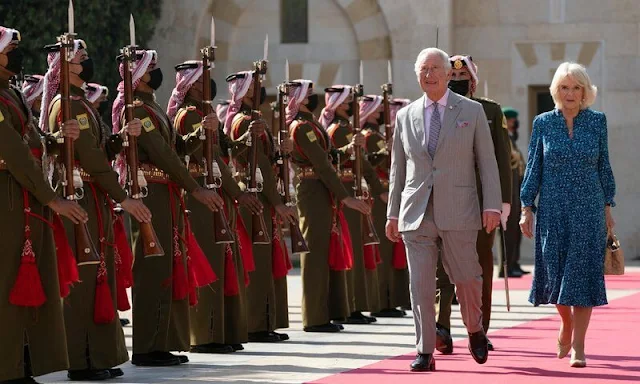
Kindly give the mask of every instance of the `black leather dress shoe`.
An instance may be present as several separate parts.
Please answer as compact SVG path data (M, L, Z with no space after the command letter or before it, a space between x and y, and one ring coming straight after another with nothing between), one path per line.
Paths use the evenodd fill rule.
M518 271L523 275L529 274L532 272L524 270L523 270L520 265L518 265L513 269Z
M312 326L308 326L303 329L306 332L327 333L333 333L340 332L340 326L336 324L327 323L327 324Z
M230 346L234 349L232 350L237 351L244 350L245 349L242 344L238 343L239 344L230 344Z
M393 308L389 308L385 309L380 310L382 311L372 313L371 315L375 317L392 318L400 318L405 316L405 312L401 310Z
M130 324L130 321L129 320L125 318L121 318L120 321L122 327L126 326Z
M181 364L181 359L167 352L154 351L156 352L141 354L133 354L131 360L131 364L138 366L172 366Z
M412 306L410 305L404 305L399 308L405 311L412 311Z
M436 350L445 355L449 355L453 353L453 344L451 335L449 330L437 324L436 327Z
M416 359L410 364L411 371L435 371L435 361L432 354L417 354Z
M270 343L279 342L283 340L277 335L273 332L265 331L260 332L253 332L248 334L248 338L249 342Z
M376 317L372 316L369 316L363 315L365 319L366 319L369 324L374 323L378 322L377 321Z
M339 322L343 322L346 320L342 320L338 319L339 320L332 320L332 324L338 327L340 331L345 329L344 326Z
M70 380L75 381L97 381L110 379L111 375L109 371L105 369L105 370L86 369L84 370L69 370L67 376Z
M468 347L471 354L475 361L479 364L483 364L487 361L488 357L488 340L483 330L477 332L469 334L469 345Z
M216 343L207 344L191 346L190 352L193 353L221 354L231 353L235 352L233 348L229 345Z
M491 341L487 338L487 347L489 351L494 351L494 347Z
M373 322L368 317L364 315L360 312L352 312L349 317L348 317L344 320L335 320L335 322L339 323L356 325L360 325L369 324Z
M122 369L118 368L112 368L108 370L112 378L120 377L124 375Z
M288 335L288 334L283 333L271 332L273 333L279 337L281 341L285 341L290 339Z
M180 364L188 363L189 361L188 357L185 355L175 355L170 353L168 354L174 357L179 359Z
M519 278L523 276L523 275L520 271L516 270L511 270L513 271L509 271L507 275L510 278ZM501 270L498 275L499 278L504 278L504 274L503 270Z

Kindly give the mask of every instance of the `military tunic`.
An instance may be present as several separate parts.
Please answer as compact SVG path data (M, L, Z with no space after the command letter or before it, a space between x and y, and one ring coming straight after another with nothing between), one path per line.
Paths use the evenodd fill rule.
M248 327L249 333L271 331L280 328L288 328L288 308L287 285L286 277L275 279L273 275L273 244L253 244L253 249L256 269L251 275L251 282L247 289L247 296L248 304L247 309ZM273 137L268 129L257 144L258 152L258 164L264 179L262 192L258 196L264 207L263 214L269 239L274 240L274 228L272 219L274 206L282 204L282 199L278 192L272 160L275 156ZM248 170L246 159L248 155L247 147L237 139L246 133L251 122L251 108L244 104L240 111L235 115L229 133L238 143L236 157L238 170L246 174ZM240 210L249 235L252 230L252 214L247 208L241 208Z
M494 101L486 98L471 98L481 103L485 112L493 141L500 179L502 198L503 203L511 203L511 166L510 162L511 148L507 130L506 121L500 105ZM491 313L493 271L494 264L493 247L496 231L489 234L482 228L478 233L477 243L476 247L483 274L482 304L483 322L483 327L486 333L489 328ZM450 330L451 305L454 293L454 285L450 283L441 261L438 262L437 285L439 291L436 298L437 323ZM476 184L478 188L479 202L483 201L480 177L478 169L476 169ZM498 247L501 253L502 246Z
M78 202L89 214L88 227L92 242L104 257L107 273L106 277L110 292L114 310L114 318L109 324L95 324L94 319L94 309L98 264L79 266L80 283L74 285L64 301L64 313L70 365L70 370L97 369L107 369L121 364L129 360L121 324L115 313L117 306L116 275L114 255L114 236L110 198L119 203L126 199L126 194L118 181L118 174L110 167L106 144L113 143L115 148L110 148L109 153L119 152L121 145L109 140L110 133L103 131L98 114L84 97L84 90L71 85L71 118L78 120L81 135L74 143L75 159L82 171L84 195ZM57 132L60 119L60 99L58 95L52 102L49 112L49 128ZM65 227L70 244L74 244L74 226L68 220Z
M349 209L344 211L351 235L353 249L354 265L352 269L347 272L348 289L351 300L352 311L368 311L375 312L380 309L379 288L376 259L373 266L366 266L364 258L364 248L362 236L362 213ZM340 154L339 172L344 188L348 191L355 191L355 177L354 162L350 160L350 155L346 149L355 133L350 121L337 115L327 130L332 146L343 149ZM369 187L371 196L379 199L379 195L383 193L384 189L374 169L364 155L362 161L362 174Z
M320 124L311 113L299 112L292 124L295 129L289 128L294 145L292 160L298 167L313 169L313 177L302 177L297 187L297 205L301 231L310 251L301 255L301 270L303 291L302 304L303 327L327 324L330 320L346 318L355 309L350 305L353 299L348 295L346 271L331 270L329 263L329 243L332 226L332 205L350 196L340 180L330 159L332 150L329 137Z
M244 269L237 242L229 245L233 254L233 260L236 267L235 274L231 276L225 276L225 254L228 244L216 244L213 238L213 218L211 212L197 200L191 198L186 202L190 213L191 227L212 268L219 279L208 287L200 289L198 293L198 304L190 309L191 328L191 345L220 344L237 344L247 341L247 327L245 311L245 301ZM218 135L220 142L214 149L214 155L222 175L222 194L226 208L226 215L232 232L236 227L236 212L234 208L235 200L242 192L221 155L230 145L227 135L219 128ZM202 103L187 97L175 116L175 126L180 134L185 135L196 132L200 129L203 116ZM197 169L205 164L203 146L190 155L191 174L201 186L205 186L205 178ZM231 297L223 295L226 279L235 279L239 289L239 294Z
M52 211L45 206L57 197L47 182L45 176L32 151L42 151L41 135L34 124L28 124L31 120L29 109L18 89L10 86L7 80L0 80L0 137L0 188L3 192L0 202L3 260L0 270L0 340L2 355L0 362L0 381L17 379L30 375L38 376L68 368L68 362L63 315L59 287L54 239L51 228L40 219L29 217L30 238L46 299L41 307L22 307L9 304L10 292L15 283L25 241L25 220L23 187L26 194L31 212L51 221ZM29 361L25 361L25 345L28 349Z
M409 273L407 267L396 269L393 264L395 242L391 242L385 234L387 204L377 196L372 196L374 200L372 211L372 215L376 231L380 239L379 249L382 262L377 268L379 285L380 305L381 309L389 309L410 305L409 280ZM369 123L364 126L365 130L367 158L374 168L383 186L383 192L388 192L389 185L388 152L386 148L386 140L375 125Z
M520 249L522 234L519 226L520 214L520 210L518 209L521 205L520 198L520 189L524 173L525 165L523 156L514 139L510 137L511 142L512 194L512 209L507 221L507 228L504 234L505 240L507 266L507 270L511 271L519 265L520 257ZM503 260L500 260L500 271L503 271L502 266Z
M157 351L188 351L190 347L189 318L189 297L179 300L174 300L172 294L172 277L175 252L181 252L184 267L186 271L185 246L182 241L174 241L174 231L173 224L177 225L179 234L184 232L184 223L181 204L173 186L167 182L175 183L190 193L201 186L191 177L178 156L194 151L201 144L197 135L188 135L184 137L177 135L165 112L156 102L153 94L135 91L136 105L134 116L142 121L143 129L138 141L138 156L141 167L145 165L156 167L168 174L168 180L155 182L148 179L148 195L144 201L153 214L152 223L165 254L157 257L144 257L142 241L138 241L139 232L138 223L132 220L134 256L133 276L134 284L132 291L133 305L133 351L135 355Z

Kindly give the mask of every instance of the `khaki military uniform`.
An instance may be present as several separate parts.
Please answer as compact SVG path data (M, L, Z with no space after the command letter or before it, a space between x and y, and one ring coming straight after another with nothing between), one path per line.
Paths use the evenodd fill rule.
M112 217L113 212L111 198L119 203L126 199L126 194L118 181L118 175L110 166L106 145L113 142L108 140L110 133L103 131L98 114L84 97L84 90L71 85L71 117L79 122L80 136L74 143L75 159L83 179L84 197L77 202L89 213L88 229L91 239L97 250L104 258L107 275L106 279L111 295L114 311L114 318L109 324L95 324L94 319L94 310L98 264L79 266L80 283L75 284L64 301L64 313L70 366L70 370L99 369L107 369L121 364L129 360L121 324L115 312L117 307L116 272L114 257L114 235ZM53 131L57 131L61 117L61 97L57 96L52 102L49 111L49 126ZM70 244L74 244L74 225L68 220L65 227ZM120 152L121 144L109 151L110 153Z
M512 209L507 221L507 228L504 234L505 240L506 256L508 271L512 270L519 265L520 255L520 248L522 237L522 233L520 229L519 222L521 213L519 209L521 205L520 198L520 190L522 181L524 174L525 164L523 154L517 146L515 140L511 139L511 158L512 180ZM502 265L503 261L502 258L500 262L502 271Z
M373 265L365 266L364 253L364 247L362 239L362 213L350 209L344 211L351 235L353 249L354 265L352 269L347 272L348 289L354 311L369 311L374 312L380 309L379 289L377 269L377 260L373 260ZM350 160L350 154L345 150L354 135L354 130L349 120L336 116L327 129L333 147L344 149L340 154L340 163L338 172L344 187L348 191L355 191L355 177L354 162ZM362 174L368 185L372 197L379 199L379 195L383 193L384 189L374 169L363 155L362 162Z
M165 254L157 257L144 257L142 241L138 241L139 234L138 223L132 219L133 243L135 260L133 269L134 285L132 290L133 302L133 354L142 354L157 351L188 351L190 347L189 318L189 297L179 300L174 300L172 294L172 278L174 258L177 252L181 252L183 265L186 272L185 244L181 241L174 241L174 224L180 234L184 234L184 223L179 195L175 188L184 188L189 194L201 186L192 178L178 156L193 152L201 145L197 134L183 136L177 135L164 110L155 102L153 94L136 91L134 116L142 121L143 129L138 141L138 156L141 169L145 170L148 186L148 195L144 201L153 214L152 223Z
M510 162L511 148L507 130L506 121L499 104L492 100L485 98L471 98L481 103L485 112L493 141L499 173L503 203L511 203L511 167ZM491 309L491 302L494 259L492 251L496 230L489 234L483 229L478 232L476 248L483 273L482 305L483 321L483 327L486 333L490 326ZM437 289L436 301L437 323L450 330L451 305L454 293L454 285L450 282L440 260L437 272ZM479 202L483 201L479 171L476 168L476 184L478 188ZM502 247L499 247L501 253Z
M52 230L45 222L33 216L25 215L24 206L28 206L31 212L51 222L52 212L45 206L57 197L47 182L39 161L42 157L43 144L37 127L29 123L32 119L27 105L18 89L10 86L7 80L0 80L0 178L0 188L3 192L0 198L0 215L1 219L3 260L0 270L0 341L3 356L0 360L0 381L16 379L32 375L36 376L67 369L68 365L65 331L57 270L56 252ZM34 253L46 300L43 305L36 307L23 307L10 304L9 297L17 276L26 239L25 227L27 219L30 232L29 239ZM28 362L25 358L25 347L28 348Z
M248 327L249 333L271 331L280 328L288 328L288 301L286 276L275 280L273 273L273 244L253 244L253 250L256 270L251 274L251 281L247 289L247 296L248 304L247 309ZM278 234L278 227L273 225L274 206L283 204L282 199L277 189L276 177L272 160L275 156L273 137L268 128L257 144L258 154L258 164L263 176L263 191L258 196L264 207L263 214L267 232L271 240L274 241L274 234ZM248 132L251 121L251 110L249 106L243 105L241 109L234 117L229 133L236 143L236 165L242 179L246 179L248 149L244 144L245 140L243 136ZM249 235L252 230L252 213L243 206L240 210Z
M385 234L387 204L377 196L372 196L374 200L372 211L372 215L376 231L380 239L379 249L382 262L377 268L379 287L380 309L389 309L410 305L409 276L408 268L405 261L402 269L394 267L394 249L398 244L390 241ZM366 152L369 161L374 168L383 187L383 192L388 192L389 188L389 154L386 148L386 141L383 135L378 131L378 127L372 124L365 124Z
M190 212L191 227L198 241L218 279L210 286L200 289L198 293L198 304L190 309L191 326L191 345L220 344L239 344L247 341L247 325L245 311L246 306L244 276L244 267L241 259L237 241L232 244L216 244L213 238L213 218L211 212L197 200L190 198L186 204ZM231 144L223 131L218 129L219 144L214 149L214 156L221 172L222 185L221 192L226 208L225 212L232 232L236 228L237 220L234 202L242 193L222 155ZM182 136L200 131L203 114L202 102L186 97L175 118L175 127ZM203 173L205 161L202 146L189 156L189 168L191 174L203 188L206 182ZM227 247L231 248L233 263L236 267L233 274L228 277L225 273L225 267ZM239 294L234 296L225 296L224 289L228 279L233 279L239 288Z

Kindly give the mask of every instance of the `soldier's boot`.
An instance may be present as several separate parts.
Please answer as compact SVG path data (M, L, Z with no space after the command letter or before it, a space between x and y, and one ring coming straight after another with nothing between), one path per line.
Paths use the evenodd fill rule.
M105 380L113 378L108 370L104 369L105 370L89 369L82 370L69 370L67 376L71 381L98 381Z

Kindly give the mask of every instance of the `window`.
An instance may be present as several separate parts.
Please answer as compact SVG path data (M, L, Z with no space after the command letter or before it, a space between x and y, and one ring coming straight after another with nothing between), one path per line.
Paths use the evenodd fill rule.
M308 0L280 0L281 44L298 43L308 43L308 25L309 5Z

